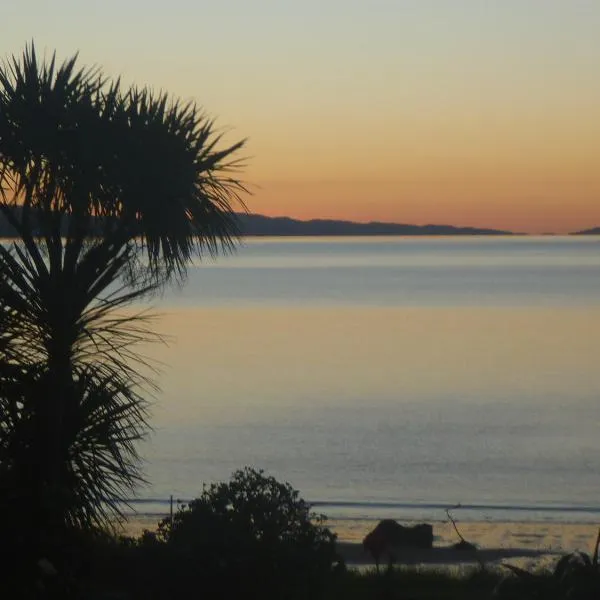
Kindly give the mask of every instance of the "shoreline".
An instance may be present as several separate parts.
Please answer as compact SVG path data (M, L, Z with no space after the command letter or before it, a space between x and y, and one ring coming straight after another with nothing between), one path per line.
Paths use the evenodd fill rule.
M458 521L457 526L462 536L477 547L476 552L453 549L452 545L460 540L450 521L430 521L434 530L434 546L431 550L407 549L399 552L397 564L432 566L447 568L460 568L484 564L488 566L499 565L505 560L519 567L528 569L551 568L562 554L578 550L591 554L594 549L599 524L591 523L516 521ZM373 559L363 550L362 539L378 522L370 519L328 519L325 524L338 535L338 550L349 567L368 568L374 565ZM138 536L145 529L154 530L162 517L158 515L138 515L124 523L123 531L125 535ZM399 523L410 523L409 521L398 519Z

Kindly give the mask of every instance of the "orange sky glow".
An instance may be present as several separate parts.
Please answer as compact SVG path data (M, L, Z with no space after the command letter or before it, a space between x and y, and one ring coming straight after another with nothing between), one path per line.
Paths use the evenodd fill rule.
M0 45L4 56L20 52L28 39L64 58L79 50L82 63L101 65L108 75L170 91L176 96L197 101L227 132L226 139L248 138L248 165L242 175L254 194L245 199L251 212L300 218L328 218L491 227L531 233L564 233L600 225L600 3L593 0L505 0L501 2L413 0L307 0L302 3L285 0L227 0L209 4L176 0L147 12L140 0L125 3L108 0L100 8L77 9L72 0L31 0L27 7L19 0L8 0L11 25Z

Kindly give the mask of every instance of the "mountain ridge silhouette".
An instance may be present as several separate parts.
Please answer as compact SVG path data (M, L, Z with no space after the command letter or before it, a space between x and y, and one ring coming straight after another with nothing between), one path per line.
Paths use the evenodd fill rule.
M522 235L524 234L500 229L458 226L443 224L431 224L419 225L403 223L374 221L366 222L357 222L348 220L328 219L320 219L302 220L284 216L272 217L255 213L234 213L241 236L394 236L445 235ZM2 213L0 213L0 237L9 238L15 237L15 233ZM600 235L600 226L588 229L573 232L568 235ZM14 209L19 212L19 206Z
M255 236L338 236L383 235L515 235L513 232L489 228L462 227L434 224L418 225L399 223L373 221L365 223L344 220L324 219L301 220L288 217L270 217L258 214L243 214L237 213L236 218L242 235Z

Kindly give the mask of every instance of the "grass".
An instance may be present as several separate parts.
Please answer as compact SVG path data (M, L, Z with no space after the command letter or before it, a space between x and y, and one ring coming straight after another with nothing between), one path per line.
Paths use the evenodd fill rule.
M168 600L209 597L213 600L224 600L255 597L294 600L473 600L500 598L529 600L538 597L541 589L551 591L555 587L551 573L538 573L532 581L534 587L523 587L518 576L500 567L396 566L392 570L382 569L379 574L374 568L334 570L317 588L300 590L293 581L279 581L277 591L267 582L256 581L256 573L233 564L217 573L192 557L170 550L167 546L152 544L141 546L133 540L129 541L105 538L82 550L88 568L79 568L68 583L50 576L48 590L65 592L51 597L104 600L110 598L126 598L130 600ZM502 581L505 585L500 594L493 594ZM268 576L268 567L260 577ZM232 587L232 578L238 582Z
M458 569L454 570L441 568L398 567L389 572L378 574L373 570L360 572L350 570L334 582L327 596L327 600L365 600L369 599L396 600L422 600L431 599L464 600L488 598L503 577L498 571L475 569Z

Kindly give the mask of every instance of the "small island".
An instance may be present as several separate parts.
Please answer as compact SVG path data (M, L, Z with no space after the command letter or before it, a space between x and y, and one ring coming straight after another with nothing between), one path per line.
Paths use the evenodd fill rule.
M579 231L571 233L571 235L600 235L600 227L595 227L593 228Z

